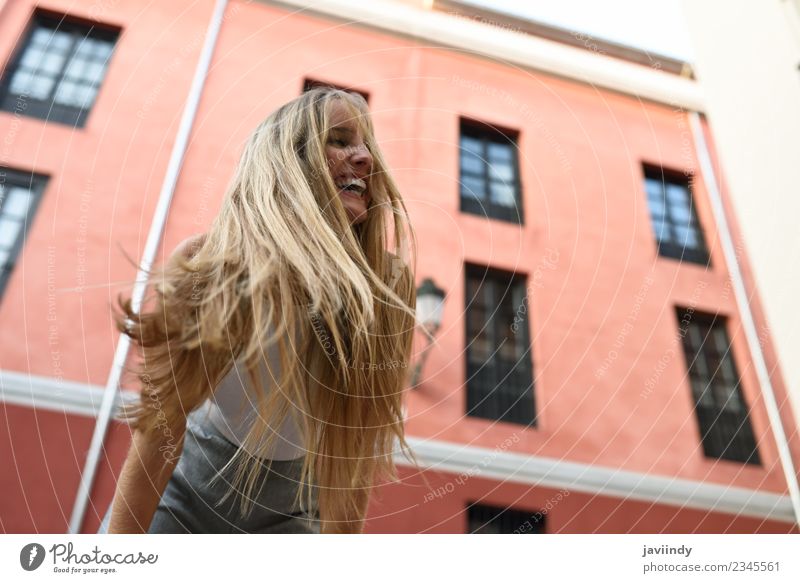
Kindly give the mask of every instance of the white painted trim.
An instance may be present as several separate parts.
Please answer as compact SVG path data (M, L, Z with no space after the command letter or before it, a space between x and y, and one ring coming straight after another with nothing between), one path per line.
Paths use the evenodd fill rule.
M18 372L0 369L0 402L56 412L96 418L101 411L101 404L105 391L103 387L62 380L50 377L35 376ZM114 403L114 410L124 401L137 396L134 391L124 390L117 393Z
M538 456L533 456L447 442L408 437L407 442L423 467L457 475L463 472L467 475L533 486L537 486L640 501L794 523L794 518L790 497L777 494L718 484L629 471ZM398 465L414 467L404 456L397 454L395 460Z
M385 0L371 0L367 2L352 0L257 0L262 3L320 16L356 26L364 26L385 33L412 38L430 46L445 47L488 58L511 65L540 71L579 82L694 111L704 111L703 94L698 84L691 79L662 72L655 68L628 62L587 49L570 46L565 44L442 12Z
M423 467L456 475L465 472L475 477L557 489L565 488L571 491L670 505L785 522L794 522L791 500L788 496L724 485L635 472L538 456L532 456L409 436L407 441ZM101 387L0 370L0 399L9 403L83 415L96 415L99 411L98 401L105 390ZM411 466L399 452L395 460L398 465ZM129 399L136 395L135 391L123 390L121 398Z

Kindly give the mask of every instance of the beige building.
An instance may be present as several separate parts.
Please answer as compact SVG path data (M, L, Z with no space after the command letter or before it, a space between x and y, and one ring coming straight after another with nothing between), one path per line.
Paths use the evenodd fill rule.
M695 73L703 90L706 110L723 168L716 176L724 176L728 182L723 184L734 207L744 240L739 248L746 248L765 313L776 345L782 374L792 397L795 415L800 415L800 364L796 358L800 350L800 314L796 303L800 293L800 239L797 229L797 218L800 213L800 162L800 0L735 0L723 3L715 0L684 0L684 8L695 53Z

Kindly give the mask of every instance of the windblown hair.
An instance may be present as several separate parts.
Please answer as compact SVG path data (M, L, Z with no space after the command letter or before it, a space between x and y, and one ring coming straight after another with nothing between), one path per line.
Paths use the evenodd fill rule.
M290 414L306 436L302 477L295 504L304 488L311 506L311 485L316 485L322 533L362 532L370 491L377 479L398 479L393 457L396 442L408 459L417 462L404 437L402 394L407 383L416 305L414 274L416 242L406 208L378 146L366 102L361 95L331 88L314 88L280 107L259 124L249 138L217 215L206 235L196 242L191 254L174 256L164 267L152 271L150 282L155 282L154 309L134 312L130 300L116 299L122 313L114 312L117 327L140 347L141 361L132 371L143 384L139 399L123 405L116 418L153 437L204 403L239 358L247 365L252 400L259 414L243 445L267 460L277 435L275 431ZM368 181L371 199L367 220L352 226L327 166L325 151L330 125L330 106L335 99L346 105L361 129L374 163ZM242 494L240 509L242 517L252 511L254 487L263 461L241 447L225 469L236 466L235 475L225 498L235 490ZM264 351L277 342L281 369L272 371ZM260 381L259 366L267 366L275 389L266 392Z

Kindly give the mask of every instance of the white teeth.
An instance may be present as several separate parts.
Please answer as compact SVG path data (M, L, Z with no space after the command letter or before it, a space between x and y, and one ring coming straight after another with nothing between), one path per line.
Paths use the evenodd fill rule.
M363 197L367 187L365 181L360 179L355 178L335 183L339 189L344 189L351 185L356 187L358 191L353 193Z

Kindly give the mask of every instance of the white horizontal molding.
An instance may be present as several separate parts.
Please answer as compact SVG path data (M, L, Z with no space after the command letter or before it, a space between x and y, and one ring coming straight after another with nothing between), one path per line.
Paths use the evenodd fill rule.
M713 483L629 471L613 468L508 452L448 442L408 437L407 442L421 465L426 468L458 475L463 473L469 476L487 478L533 486L539 486L640 501L794 523L794 516L791 501L788 496ZM398 453L394 458L398 465L413 466L405 457Z
M652 67L629 62L594 51L569 45L435 10L428 10L405 4L383 0L358 1L354 0L256 0L259 2L370 28L398 36L409 37L431 46L444 47L489 58L514 66L540 71L586 84L604 88L683 109L702 112L704 108L702 93L698 83L688 78L660 71L655 63Z
M0 369L0 400L6 403L46 410L90 417L97 417L105 388L104 387L63 380L51 377L37 376L25 373ZM116 394L115 409L124 401L136 397L135 391L124 390Z
M489 479L614 497L787 522L794 522L791 500L787 496L711 483L640 473L537 456L532 456L442 441L430 440L409 436L407 440L422 467L457 475L463 472L473 477ZM96 416L102 399L103 387L0 369L0 399L6 403L46 410L85 416ZM136 391L126 389L117 394L116 406L136 396ZM398 452L395 459L398 465L411 466L410 462Z

